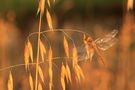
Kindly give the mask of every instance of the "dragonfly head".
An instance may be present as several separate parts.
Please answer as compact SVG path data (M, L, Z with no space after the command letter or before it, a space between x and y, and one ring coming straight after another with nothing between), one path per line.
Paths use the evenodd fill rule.
M88 44L88 45L92 44L93 41L91 37L84 35L83 40L84 44Z

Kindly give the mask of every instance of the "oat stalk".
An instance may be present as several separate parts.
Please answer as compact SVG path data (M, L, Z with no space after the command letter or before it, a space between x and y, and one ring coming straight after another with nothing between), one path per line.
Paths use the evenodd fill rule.
M37 50L37 54L36 67L36 73L35 86L35 90L37 90L38 82L37 84L38 80L38 72L39 68L38 70L39 64L39 56L40 44L40 36L41 24L42 14L40 13L39 21L38 34L38 43Z

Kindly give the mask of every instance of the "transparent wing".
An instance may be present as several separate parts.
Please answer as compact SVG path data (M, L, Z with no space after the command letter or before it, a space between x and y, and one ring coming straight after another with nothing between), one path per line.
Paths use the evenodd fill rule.
M82 45L77 47L78 55L78 61L81 61L89 59L89 57L88 57L86 49L84 44Z
M117 36L118 30L113 30L113 31L105 36L106 37L96 39L95 42L98 47L99 48L104 51L108 49L114 45L118 40L119 39L115 38L116 34Z

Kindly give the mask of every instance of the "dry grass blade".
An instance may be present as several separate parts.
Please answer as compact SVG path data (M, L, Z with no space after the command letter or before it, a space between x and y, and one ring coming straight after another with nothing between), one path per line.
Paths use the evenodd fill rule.
M38 90L43 90L41 83L39 82L38 86Z
M65 90L65 80L64 79L66 74L65 70L66 72L65 67L62 62L61 73L61 81L62 89Z
M39 73L39 75L43 83L44 81L44 77L43 72L40 66L38 67L39 71L38 69Z
M13 79L11 71L9 74L8 85L8 90L13 90Z
M29 74L29 78L30 90L34 90L33 81L31 74Z
M32 46L29 40L28 41L28 47L31 60L32 63L33 61L33 51Z
M44 13L45 1L46 0L39 0L39 2L37 14L39 14L40 12L41 17Z
M127 10L132 10L133 8L133 0L127 0Z
M29 59L30 54L29 51L28 44L25 44L24 55L25 68L27 70L28 69Z
M66 76L68 81L69 79L70 83L72 82L70 69L67 63L66 65L66 69L65 67L66 71Z
M44 45L41 40L39 41L40 45L39 43L40 47L40 52L42 59L42 61L44 61L45 53L46 55L46 50L44 46Z
M67 57L69 57L69 48L68 43L64 35L64 49Z
M77 54L77 50L75 46L73 48L73 67L74 67L76 63L77 65L77 59L78 55Z
M46 16L47 22L51 31L52 29L53 31L52 20L51 16L48 10L46 10Z

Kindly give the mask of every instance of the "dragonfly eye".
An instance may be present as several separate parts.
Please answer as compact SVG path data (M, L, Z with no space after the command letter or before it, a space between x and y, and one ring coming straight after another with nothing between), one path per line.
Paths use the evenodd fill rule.
M87 40L88 43L92 43L92 40L89 36Z
M86 45L88 41L88 37L84 36L83 41Z

